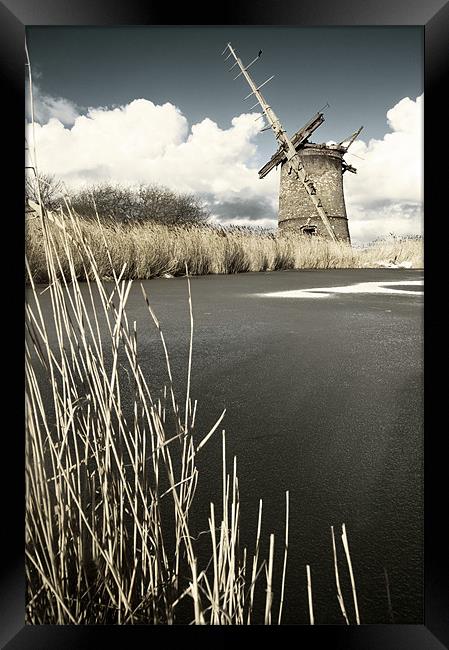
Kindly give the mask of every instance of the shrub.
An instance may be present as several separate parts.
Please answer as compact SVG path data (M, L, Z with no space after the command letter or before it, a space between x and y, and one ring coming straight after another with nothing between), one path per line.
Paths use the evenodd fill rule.
M78 214L87 219L96 218L96 211L103 219L112 219L121 223L128 224L151 222L173 225L202 223L207 220L209 214L200 199L193 194L186 194L175 192L165 187L156 185L142 185L135 187L113 183L101 183L72 192L70 198L72 207Z

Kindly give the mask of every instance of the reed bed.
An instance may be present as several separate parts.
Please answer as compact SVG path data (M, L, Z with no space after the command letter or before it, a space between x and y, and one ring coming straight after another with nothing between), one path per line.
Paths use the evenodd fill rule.
M204 533L209 537L210 561L200 568L189 520L198 478L197 458L212 435L219 433L224 411L209 432L195 432L197 402L190 397L190 373L193 339L193 314L190 296L191 330L187 393L180 402L175 395L166 343L158 321L142 287L150 322L158 328L166 359L168 382L160 399L154 399L139 363L137 323L128 321L126 303L132 281L124 279L126 263L117 276L111 263L115 251L104 244L103 254L109 261L113 282L104 283L100 276L97 250L90 248L83 225L69 210L64 219L44 213L40 219L53 317L42 312L39 293L28 265L31 294L26 306L27 340L26 344L27 414L26 458L26 530L27 622L37 624L156 623L237 624L272 621L273 535L268 561L261 557L261 510L252 559L249 549L241 548L239 536L240 508L236 459L228 472L226 456L226 436L222 429L223 463L222 472L223 492L218 509L212 502ZM266 592L266 608L261 621L254 621L253 602L259 581ZM121 402L125 392L132 395L132 415L125 415ZM79 267L87 283L88 293L80 291ZM51 402L44 400L44 384L51 392ZM252 574L245 573L251 560Z
M293 234L277 234L266 230L234 227L214 227L206 225L172 226L151 222L124 224L110 221L100 224L98 220L78 218L78 227L95 258L99 277L112 279L111 267L117 275L121 273L125 262L127 267L123 270L123 279L145 279L167 275L184 275L186 266L190 275L219 274L300 269L376 268L384 266L415 268L423 268L423 243L421 239L392 238L374 243L363 248L356 248L344 243L334 243L318 237L305 237ZM86 280L86 268L83 258L84 252L78 248L71 250L71 263L68 259L64 232L71 234L73 226L65 211L51 213L47 227L52 236L62 269L67 273L72 262L77 279ZM43 229L39 219L31 217L26 222L26 243L31 274L35 282L49 282L46 260ZM65 221L64 231L53 220ZM111 256L106 255L105 240Z
M196 431L197 402L190 394L190 376L193 347L193 310L188 276L187 281L191 325L186 393L180 401L174 391L168 349L161 327L142 285L150 323L158 329L165 356L168 382L156 400L139 363L137 323L129 321L126 306L132 280L125 279L126 262L117 275L105 232L103 236L103 255L108 261L112 282L102 281L97 250L90 247L84 224L68 207L64 216L41 211L42 243L49 283L44 291L50 294L51 314L42 310L41 291L35 284L28 260L26 264L30 284L26 312L26 621L32 624L197 624L228 625L282 623L289 541L289 491L285 503L285 531L283 544L275 543L274 533L263 544L261 499L253 548L241 547L239 483L235 456L228 469L225 430L221 428L225 410L208 433ZM206 452L208 440L222 431L222 492L218 507L211 501L209 513L199 513L204 519L204 531L192 530L190 523L199 475L197 457ZM334 533L332 529L338 600L348 622L340 587ZM208 542L208 559L200 566L197 542L200 537ZM343 524L342 539L354 592L355 588L346 532ZM276 547L283 551L282 573L275 579L275 554ZM122 408L125 395L131 395L131 410ZM308 589L309 610L313 612L311 585ZM85 278L87 290L82 291L79 276ZM273 585L280 583L278 595Z

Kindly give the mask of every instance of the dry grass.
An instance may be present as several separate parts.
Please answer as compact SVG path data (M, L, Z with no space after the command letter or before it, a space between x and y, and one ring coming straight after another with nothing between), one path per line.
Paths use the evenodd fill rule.
M423 244L421 239L392 239L379 242L364 248L351 248L348 244L330 242L319 238L308 238L292 235L276 235L267 231L256 231L245 228L218 228L203 226L180 227L153 223L136 224L129 226L111 223L101 226L97 221L80 219L79 228L93 255L101 278L111 278L111 263L116 274L120 274L126 262L126 267L123 272L123 279L146 279L167 274L184 275L186 266L191 275L216 274L297 269L361 268L377 267L389 264L400 265L404 263L410 268L421 268L423 264ZM42 226L39 219L33 218L27 220L26 235L26 248L32 276L36 282L47 282L49 278L46 264ZM63 232L54 220L64 224L64 232L71 233L73 226L65 211L51 214L48 225L64 271L68 271L68 260L63 239ZM74 249L71 253L76 277L81 280L87 278L82 250ZM110 260L105 252L105 240L110 253Z
M142 286L150 321L159 331L169 379L162 398L154 399L139 362L137 326L128 320L126 306L132 280L124 280L125 263L118 275L114 269L113 254L103 237L103 256L108 260L112 283L101 280L97 250L91 250L83 223L69 209L65 217L43 213L40 223L52 313L45 312L28 263L30 291L26 307L26 427L26 617L29 624L184 623L223 625L282 622L289 536L289 492L286 493L285 536L281 546L270 533L267 557L262 557L262 500L253 550L241 547L239 486L236 457L228 472L225 433L222 429L222 494L218 510L212 501L201 537L206 536L210 552L209 559L200 567L197 549L198 534L189 524L199 475L197 459L222 423L224 411L208 433L195 431L197 404L190 395L190 374L193 349L193 312L188 279L191 330L186 394L181 404L174 392L169 355L162 330ZM275 548L284 549L279 596L274 596ZM355 587L345 528L342 535L354 596ZM131 396L132 410L126 415L121 404ZM86 277L87 291L82 291L78 276ZM309 585L309 610L313 612L312 593ZM263 597L266 605L254 607Z
M197 457L221 424L223 412L210 432L201 435L195 431L196 401L193 405L189 389L193 334L190 338L187 390L182 406L174 394L169 357L163 333L144 291L150 321L158 328L166 359L169 382L162 399L154 400L139 363L136 323L129 323L125 309L131 283L111 271L113 283L101 283L97 252L90 249L81 223L69 212L59 223L59 238L55 237L46 215L40 220L53 314L42 313L40 296L30 274L31 296L26 308L27 339L26 358L27 398L26 478L26 533L27 621L34 624L155 623L236 624L253 623L254 591L266 572L266 608L261 622L271 622L274 536L270 537L269 562L260 557L261 520L256 534L251 576L245 575L251 552L239 546L240 507L236 459L227 472L225 434L223 429L223 492L219 512L211 502L207 529L210 545L210 562L200 568L189 521L198 479ZM72 253L75 249L88 285L88 294L81 292ZM125 392L132 395L132 415L125 416L121 405ZM102 254L111 260L114 251L105 246Z

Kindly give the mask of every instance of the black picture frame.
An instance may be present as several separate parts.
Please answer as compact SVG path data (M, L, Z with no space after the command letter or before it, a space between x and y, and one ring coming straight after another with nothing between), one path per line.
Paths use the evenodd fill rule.
M238 641L271 645L286 641L305 648L320 647L347 650L438 650L449 646L449 608L447 508L447 454L445 450L444 416L445 402L444 381L433 379L438 370L444 339L440 281L447 252L443 250L446 188L444 108L448 65L449 3L438 0L338 0L296 0L240 2L224 1L213 15L189 3L179 6L136 0L53 0L1 0L0 5L0 77L5 89L2 95L4 160L8 162L3 177L3 207L5 255L4 311L2 320L4 348L10 349L10 341L15 340L12 361L4 364L4 372L7 379L4 396L4 414L12 414L11 424L3 426L3 464L10 472L3 471L3 523L0 586L0 645L10 650L105 648L110 641L136 648L140 643L225 645ZM23 253L23 215L24 29L29 25L135 25L165 25L287 25L305 26L346 25L419 25L424 27L425 47L425 248L426 272L425 337L425 617L423 625L297 626L237 628L175 628L136 626L24 626L24 454L23 427L17 423L24 413L24 382L22 370L24 331L21 327L24 283L17 261ZM7 263L6 249L13 252L16 263ZM10 137L10 146L5 145L6 136ZM439 150L444 154L437 163Z

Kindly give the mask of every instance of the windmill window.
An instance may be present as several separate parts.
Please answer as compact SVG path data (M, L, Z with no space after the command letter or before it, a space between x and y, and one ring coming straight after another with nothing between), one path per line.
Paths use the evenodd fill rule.
M307 225L301 226L300 231L304 234L308 236L312 236L317 234L317 225L308 224Z

